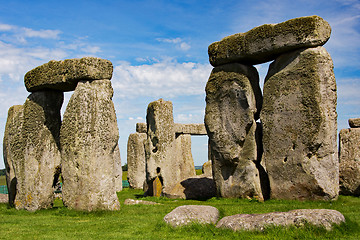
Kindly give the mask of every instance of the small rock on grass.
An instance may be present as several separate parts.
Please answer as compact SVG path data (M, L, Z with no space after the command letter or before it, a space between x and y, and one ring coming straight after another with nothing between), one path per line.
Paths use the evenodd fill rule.
M209 224L214 224L218 221L219 215L219 210L216 208L211 206L197 205L184 205L176 208L171 212L164 217L164 221L174 227L182 226L194 223Z

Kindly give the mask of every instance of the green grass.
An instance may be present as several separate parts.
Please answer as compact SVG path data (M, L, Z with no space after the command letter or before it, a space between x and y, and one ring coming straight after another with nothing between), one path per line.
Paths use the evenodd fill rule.
M6 204L0 204L0 239L359 239L360 233L360 198L340 196L338 200L330 202L320 201L287 201L271 200L263 203L252 200L236 199L223 199L213 198L206 201L184 200L176 200L164 198L150 197L145 198L141 197L144 192L127 188L117 194L121 204L121 210L113 212L84 212L69 210L63 207L61 200L56 200L53 209L38 211L34 213L12 209ZM307 226L303 228L271 228L263 232L233 232L229 230L219 229L212 225L195 225L179 228L173 228L163 223L163 217L179 205L193 204L210 205L218 208L222 217L240 213L263 213L275 211L286 211L299 208L322 208L335 209L343 213L347 220L345 224L335 227L333 231L328 232L324 229L311 226ZM162 205L123 205L125 198L138 198L162 203Z
M6 185L6 176L2 175L4 176L0 176L0 185Z

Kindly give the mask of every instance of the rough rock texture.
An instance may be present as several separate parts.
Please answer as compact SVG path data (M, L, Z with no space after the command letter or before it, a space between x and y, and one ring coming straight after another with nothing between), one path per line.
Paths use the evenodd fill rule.
M214 68L206 85L206 99L205 124L209 139L209 143L213 167L213 176L217 187L217 191L220 196L229 198L248 197L263 198L260 185L259 174L255 164L257 157L257 147L255 139L256 123L255 121L261 108L262 97L259 85L259 78L256 69L253 67L235 63L236 64L229 64Z
M360 128L360 118L353 118L348 120L349 124L350 127L353 128Z
M347 195L360 196L360 128L351 128L349 129L342 129L339 134L339 151L340 173L340 194Z
M17 179L15 175L15 171L14 167L18 166L22 162L24 157L24 152L20 150L22 150L23 143L21 134L23 125L23 105L16 105L9 108L7 120L5 128L3 143L3 157L5 165L6 173L6 179L8 191L9 194L7 196L9 197L8 201L11 206L13 206L15 198L16 192Z
M53 192L57 179L60 162L59 140L61 121L60 111L63 101L63 93L58 91L51 90L35 92L29 95L23 106L23 116L24 120L21 133L21 141L17 154L23 153L23 158L16 158L17 162L13 162L15 173L17 180L17 191L14 204L17 209L25 209L31 211L52 207L54 196Z
M204 124L181 124L175 123L174 129L175 127L175 133L180 134L201 135L205 135L207 134L206 129Z
M331 230L334 224L340 224L345 221L344 216L339 212L335 210L325 209L298 209L287 212L276 212L261 214L241 214L225 217L220 220L217 224L216 228L228 228L234 231L249 230L263 231L266 227L279 226L285 226L283 227L294 226L299 227L303 226L307 223L318 226L323 227L328 230Z
M67 106L61 128L61 136L63 192L63 199L64 205L72 209L89 211L98 210L118 210L120 206L116 193L115 179L116 169L115 161L120 161L115 153L118 145L119 136L114 105L112 101L113 91L110 80L85 81L80 81Z
M216 196L216 188L214 180L212 178L199 175L201 176L195 176L184 180L179 183L176 184L171 190L167 191L164 192L164 195L169 198L193 199L200 200L204 200L209 199Z
M146 179L145 153L145 142L147 137L146 133L138 133L138 132L129 135L127 146L127 155L128 173L127 177L130 187L136 189L143 189L143 186Z
M160 203L152 202L153 201L137 200L131 199L127 199L124 201L124 205L140 205L138 204L145 205L160 205Z
M191 141L188 136L179 137L183 135L176 136L174 128L173 113L172 102L161 99L149 104L147 111L147 139L145 144L146 160L146 180L145 191L149 194L153 193L152 183L157 176L158 176L164 189L170 189L181 180L189 177L195 175L193 160L190 165L191 149Z
M180 179L185 179L189 177L195 176L196 174L194 163L194 160L192 156L191 147L191 135L189 134L181 134L176 136L175 142L176 146L176 153L175 157L178 159L177 161L179 168Z
M53 89L63 91L71 91L75 90L77 83L81 80L111 79L113 70L112 64L110 61L93 57L86 57L79 59L69 59L61 61L55 61L53 60L34 69L26 73L24 80L26 89L30 92L46 89Z
M8 194L0 194L0 203L8 203L9 202L9 198Z
M219 212L217 208L211 206L195 205L183 205L185 206L180 206L176 208L164 217L164 221L174 227L182 226L195 223L206 224L216 224L219 217Z
M212 163L210 159L209 161L205 162L202 167L202 172L204 176L211 177L212 179Z
M141 133L147 133L147 124L145 123L136 123L136 132Z
M114 175L115 181L115 191L118 192L122 191L123 188L122 183L122 172L121 159L119 147L117 144L113 153L114 167L114 171L115 177Z
M265 80L263 95L264 100L261 116L263 127L263 146L264 150L263 159L270 180L271 198L282 199L298 199L305 200L322 199L326 200L337 198L339 189L339 170L337 152L337 142L336 83L333 71L333 64L330 56L323 47L319 47L296 51L282 55L271 64Z
M303 48L320 46L326 43L330 37L331 31L330 25L320 17L316 16L309 16L292 19L278 24L266 24L252 29L245 33L240 33L232 35L210 45L208 51L210 63L215 67L221 65L234 62L249 64L257 64L266 62L274 59L279 55L296 49Z

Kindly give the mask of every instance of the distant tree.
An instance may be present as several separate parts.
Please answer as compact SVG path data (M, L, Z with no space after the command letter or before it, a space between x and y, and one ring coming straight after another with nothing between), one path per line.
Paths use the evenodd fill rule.
M0 176L6 175L6 169L0 169Z
M123 166L122 167L123 172L124 171L128 171L128 167L127 163Z

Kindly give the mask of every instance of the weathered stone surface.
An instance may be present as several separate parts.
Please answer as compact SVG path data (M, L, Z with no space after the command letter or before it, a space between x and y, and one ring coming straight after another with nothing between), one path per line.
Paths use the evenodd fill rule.
M152 202L153 201L137 200L131 199L127 199L124 201L124 205L140 205L138 204L143 205L160 205L160 203Z
M213 166L213 176L216 183L218 194L223 197L253 197L262 199L262 196L258 171L255 163L257 159L257 147L255 138L256 124L255 120L261 107L262 98L259 83L259 79L257 71L254 67L237 64L229 64L214 68L206 86L206 99L205 124L209 138L209 142Z
M331 31L330 25L323 19L317 16L310 16L292 19L278 24L266 24L252 29L245 33L239 33L226 37L220 41L214 43L209 46L208 51L210 63L215 67L224 64L237 62L249 65L263 63L274 59L281 54L301 48L314 47L324 45L330 37Z
M340 176L340 194L345 195L360 196L360 128L351 128L349 129L342 129L339 134L339 148Z
M205 135L207 134L206 129L204 124L183 124L175 123L174 127L175 129L175 133L180 134L201 135Z
M175 139L175 135L173 117L173 110L171 102L160 99L149 104L147 111L147 138L145 146L146 158L146 181L147 183L144 190L149 194L153 193L152 183L157 176L159 178L162 184L163 188L170 188L184 178L187 178L186 173L192 172L186 168L190 165L183 164L187 162L188 150L184 149L184 150L177 148L183 144L188 145L187 140L182 138L178 140Z
M204 176L211 177L212 179L212 163L210 159L209 161L205 162L202 167L202 172Z
M219 212L217 208L211 206L197 205L183 205L185 206L180 206L176 208L171 212L164 217L164 221L174 227L182 226L195 223L206 224L216 224L219 217Z
M35 92L29 95L23 107L23 123L21 131L21 138L18 152L16 154L23 153L23 158L19 157L13 163L17 183L16 187L17 191L14 204L17 209L24 209L32 211L51 207L54 199L54 185L57 181L56 177L60 163L59 138L61 122L60 110L63 102L63 93L58 91L51 90Z
M136 189L143 189L143 186L146 179L145 153L145 142L147 138L146 133L141 133L137 132L129 135L127 146L127 155L128 173L127 177L130 187Z
M118 192L122 191L123 186L122 185L122 173L121 158L120 153L119 146L117 145L114 150L113 155L114 167L114 171L115 177L114 175L115 181L115 191Z
M147 124L145 123L136 123L136 132L141 133L147 133Z
M177 135L176 133L175 145L176 151L175 156L177 159L177 163L179 167L178 172L179 170L180 179L185 179L196 175L195 167L194 164L194 160L192 156L191 147L191 135L189 134L183 134Z
M164 191L164 195L169 198L193 199L200 200L204 200L209 199L216 196L216 188L214 180L212 178L199 175L200 176L195 176L184 180L177 184L170 190Z
M0 194L0 203L8 203L9 202L9 198L8 194Z
M75 91L71 97L65 112L61 129L62 170L63 186L63 199L64 205L72 209L89 211L98 210L116 210L120 208L116 192L115 179L116 169L114 157L118 141L119 136L114 105L112 101L113 91L110 80L98 80L94 81L80 81L77 86Z
M271 193L271 198L282 199L333 199L338 196L339 186L338 182L339 176L339 167L337 155L337 146L336 137L337 133L336 92L336 83L333 71L333 64L330 56L323 47L318 47L297 51L282 55L271 64L264 85L264 102L261 114L261 118L263 125L263 145L264 151L263 158L270 181Z
M86 57L79 59L69 59L61 61L55 61L53 60L34 69L26 73L24 80L26 89L30 92L46 89L53 89L63 91L71 91L75 90L77 83L82 80L111 79L113 70L112 64L110 61L93 57Z
M297 209L287 212L276 212L261 214L241 214L225 217L220 220L217 224L216 228L226 228L230 229L234 231L249 230L263 231L267 227L278 226L282 226L286 227L291 226L302 227L307 223L321 227L323 227L328 230L331 230L334 224L340 224L345 221L344 216L339 212L335 210L325 209Z
M348 120L349 124L350 127L353 128L360 128L360 118L353 118Z
M13 206L15 198L16 192L17 179L15 175L15 171L14 167L16 167L22 162L24 157L23 147L22 134L21 136L24 119L23 118L23 105L16 105L9 108L7 120L5 128L3 143L3 156L6 172L6 178L8 193L8 201L11 206Z

